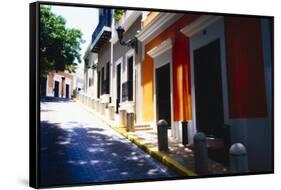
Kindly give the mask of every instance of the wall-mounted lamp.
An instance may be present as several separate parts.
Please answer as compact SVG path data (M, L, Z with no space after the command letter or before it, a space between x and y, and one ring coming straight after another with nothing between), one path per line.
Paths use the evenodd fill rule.
M93 64L92 67L93 70L97 69L97 64Z
M136 50L134 51L137 51L138 41L139 40L135 37L127 41L128 42L123 41L123 37L125 30L120 26L116 29L119 41L119 42L121 45L130 47L134 49Z

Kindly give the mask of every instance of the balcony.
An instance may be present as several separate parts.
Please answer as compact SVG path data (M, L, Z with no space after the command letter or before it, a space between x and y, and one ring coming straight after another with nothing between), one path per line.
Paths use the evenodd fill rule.
M101 15L100 13L99 22L99 23L96 28L92 35L92 47L91 51L95 53L98 53L103 45L111 38L111 34L112 30L111 31L112 14L110 9L103 9L99 11L103 13Z

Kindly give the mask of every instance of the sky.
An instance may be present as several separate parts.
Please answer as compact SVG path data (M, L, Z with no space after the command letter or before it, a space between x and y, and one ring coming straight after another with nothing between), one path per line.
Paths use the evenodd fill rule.
M94 8L80 7L60 6L51 6L51 9L53 13L63 16L66 20L66 26L70 28L74 28L79 29L83 34L82 38L86 42L80 45L81 49L80 53L82 62L79 65L79 69L77 69L76 74L76 75L81 77L82 79L83 71L83 60L84 52L85 54L87 48L91 42L91 37L98 23L98 9Z

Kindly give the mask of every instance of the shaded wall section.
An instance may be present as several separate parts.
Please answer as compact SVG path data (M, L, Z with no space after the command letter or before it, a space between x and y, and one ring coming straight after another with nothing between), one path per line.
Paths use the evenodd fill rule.
M228 70L228 86L229 108L229 118L252 118L267 117L266 93L265 88L264 68L262 46L262 37L260 23L260 19L256 18L237 17L225 16L225 30Z

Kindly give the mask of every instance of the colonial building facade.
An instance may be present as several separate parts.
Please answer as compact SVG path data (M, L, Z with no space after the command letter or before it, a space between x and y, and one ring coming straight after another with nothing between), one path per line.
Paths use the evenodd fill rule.
M272 33L270 20L266 18L252 17L226 16L174 13L127 11L119 22L114 22L112 10L100 9L100 17L99 24L93 34L92 44L83 59L87 60L91 53L96 53L95 64L89 64L85 61L88 68L93 67L93 81L93 94L89 94L94 100L96 109L118 125L126 125L126 113L134 113L134 122L136 127L147 125L152 128L156 129L157 121L164 119L169 123L171 137L182 142L183 128L187 128L188 143L192 144L194 135L198 132L204 132L210 141L217 145L210 157L220 162L227 162L229 146L234 143L241 142L246 146L249 154L249 169L266 171L272 168L272 80ZM138 41L137 49L122 45L119 40L115 30L119 25L124 29L123 39L124 41L137 37ZM86 77L89 82L89 72Z
M74 76L71 74L64 72L49 72L47 76L46 85L46 96L54 97L65 98L69 99L73 96L74 82Z
M125 117L127 113L134 113L135 119L134 117L135 125L140 124L141 119L140 112L141 114L139 97L140 93L140 88L137 88L137 84L140 84L140 57L139 48L133 48L126 46L120 44L116 30L113 30L112 40L111 41L113 49L113 53L112 82L112 96L115 103L115 110L121 120L121 124L125 125L125 120L127 119L121 117ZM135 37L136 33L141 30L141 23L142 13L139 11L126 11L124 15L120 21L114 23L114 28L120 27L124 28L123 41L127 41Z
M204 132L209 138L222 142L225 147L225 157L230 144L238 142L245 144L249 151L250 168L265 170L270 170L272 164L271 160L272 144L272 83L271 79L272 73L271 40L270 31L271 27L268 19L225 16L201 15L165 13L153 14L153 19L144 27L138 36L143 45L142 80L143 96L143 120L150 121L154 126L160 118L165 118L171 126L172 136L181 140L182 121L188 121L188 128L189 142L192 143L194 134L199 131ZM270 152L264 155L263 152Z

